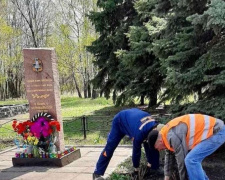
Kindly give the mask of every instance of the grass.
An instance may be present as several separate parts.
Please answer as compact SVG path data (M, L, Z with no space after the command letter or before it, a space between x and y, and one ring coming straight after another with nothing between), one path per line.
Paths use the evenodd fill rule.
M29 102L27 100L19 98L15 99L8 99L4 101L0 101L0 105L6 105L21 104L26 104Z
M115 114L125 107L114 107L112 100L106 100L105 98L89 99L83 99L76 97L69 97L67 96L62 98L61 102L62 110L62 114L64 122L64 138L66 144L76 144L83 145L87 144L91 145L96 144L105 144L106 142L107 136L110 129L112 119ZM83 133L81 124L82 122L81 120L84 114L88 121L88 127L89 131L87 131L87 137L85 140Z
M89 99L91 98L83 99L77 97L73 97L63 96L61 100L62 111L62 115L64 118L67 117L79 117L83 115L88 115L95 114L95 111L98 111L102 109L107 108L114 109L114 106L111 100L106 100L105 98Z
M7 124L0 125L0 150L2 150L8 147L10 147L14 145L13 143L13 139L18 138L18 135L12 130L11 123L5 123Z

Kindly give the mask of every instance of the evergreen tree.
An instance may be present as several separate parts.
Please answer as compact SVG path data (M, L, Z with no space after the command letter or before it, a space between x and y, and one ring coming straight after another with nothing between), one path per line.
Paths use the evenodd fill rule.
M129 84L128 79L125 78L125 76L130 76L125 73L123 79L124 79L123 83L122 81L116 85L117 81L117 77L124 73L119 67L120 62L115 53L119 49L123 49L125 50L129 49L128 40L125 34L128 32L129 26L133 25L135 21L136 14L135 10L133 6L133 0L98 0L97 5L103 10L99 12L94 12L90 13L89 17L94 25L96 30L99 34L99 38L95 41L88 48L89 51L95 55L96 59L95 64L99 69L98 73L93 81L96 88L101 89L101 93L104 93L106 98L110 98L110 92L114 90L114 101L116 98L116 91L123 90L126 85Z
M96 29L100 33L100 37L89 47L89 51L95 54L97 59L95 63L99 68L99 72L94 80L96 86L102 90L108 99L111 90L113 90L113 97L117 104L118 105L124 104L130 102L132 102L135 97L139 97L141 100L141 104L144 104L144 97L148 98L150 101L149 106L153 106L157 104L157 94L160 89L162 82L162 75L160 72L160 65L159 60L154 55L152 51L152 40L148 33L147 29L144 24L146 20L144 17L145 13L138 15L137 12L141 5L137 3L135 9L133 1L129 0L112 0L102 1L98 0L98 4L103 10L100 12L93 12L89 17L94 24ZM150 5L148 8L152 8Z
M154 7L154 4L147 3L147 1L137 1L135 4L135 9L137 10L138 14L137 18L138 20L135 25L130 27L128 33L126 34L129 39L129 50L120 50L116 53L121 61L120 69L131 73L127 73L127 79L130 79L128 84L120 97L118 98L119 102L123 100L124 101L129 98L134 97L141 97L141 104L143 104L143 98L145 97L149 99L149 107L154 107L157 103L157 95L159 92L163 83L163 75L160 71L161 69L160 62L153 52L153 46L152 44L153 40L158 39L159 35L157 32L150 34L145 24L148 22L154 21L155 17L152 11ZM123 76L119 76L117 82L118 85L122 79L123 82Z
M224 60L225 54L223 51L225 45L224 41L225 21L225 4L224 0L193 0L182 1L180 0L139 0L135 1L135 8L132 1L124 0L99 0L98 5L102 8L102 12L92 12L90 17L100 35L89 49L97 58L96 64L99 68L99 72L94 80L97 86L109 97L111 90L114 90L114 96L117 92L121 93L117 101L119 104L124 103L136 96L141 97L148 97L150 100L150 106L156 104L157 95L162 86L166 89L162 97L161 102L170 100L173 105L171 109L175 116L186 113L203 113L220 117L225 115L222 111L225 99L224 69L225 64ZM194 102L187 101L193 94L196 97Z
M167 98L173 99L174 105L172 109L175 115L187 113L203 113L213 115L220 117L225 114L221 110L224 104L224 97L225 93L223 77L224 67L224 54L222 50L224 47L224 1L220 0L215 0L211 1L177 1L177 4L173 1L164 1L159 3L156 7L156 12L167 21L167 25L164 30L163 37L154 42L154 51L161 60L162 65L166 74L167 91L166 92ZM183 106L180 104L192 94L197 94L198 98L195 103L190 103ZM169 4L170 9L162 10L163 4Z

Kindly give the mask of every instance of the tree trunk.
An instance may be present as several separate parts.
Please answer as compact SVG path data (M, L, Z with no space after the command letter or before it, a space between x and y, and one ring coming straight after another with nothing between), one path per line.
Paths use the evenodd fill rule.
M87 88L88 92L88 98L91 98L91 89L90 82L88 82L88 90Z
M157 105L157 91L155 90L153 91L151 91L150 94L150 98L149 105L147 106L152 107L153 107Z
M201 89L199 89L197 93L198 95L198 100L202 100L202 96Z
M1 86L1 83L0 86L0 100L2 100L3 94L3 90Z
M145 96L143 95L142 94L140 101L140 105L144 105L144 100Z
M87 87L87 83L85 81L84 83L84 98L87 98L87 91L88 91Z
M75 87L77 91L79 98L83 98L82 97L78 84L74 73L73 74L73 78L75 85Z
M97 98L97 94L95 89L93 89L92 92L92 99L96 99Z
M116 99L117 95L116 94L116 90L114 90L113 93L113 103L116 104Z
M92 92L92 99L96 99L99 95L97 90L93 87Z
M18 83L18 97L21 97L22 93L21 88L21 80L19 78Z

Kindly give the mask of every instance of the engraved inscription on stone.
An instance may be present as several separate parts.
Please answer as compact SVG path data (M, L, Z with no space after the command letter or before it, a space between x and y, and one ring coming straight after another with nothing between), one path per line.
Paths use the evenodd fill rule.
M49 112L53 107L53 106L45 102L50 98L54 97L53 83L52 79L27 79L26 81L27 93L29 94L30 98L31 106L30 104L31 110L40 110L40 112Z

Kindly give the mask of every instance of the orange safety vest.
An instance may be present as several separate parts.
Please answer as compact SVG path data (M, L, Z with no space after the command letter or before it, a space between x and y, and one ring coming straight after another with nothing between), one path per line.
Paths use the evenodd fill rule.
M186 139L187 146L189 150L193 149L197 144L213 135L213 129L215 125L216 121L216 118L210 116L199 114L190 114L179 117L178 117L170 121L162 128L160 132L162 136L163 141L167 149L171 150L169 151L174 151L174 150L170 145L170 144L167 139L167 135L170 129L176 126L180 123L186 123L188 130L187 134Z

